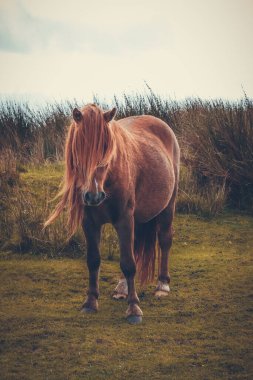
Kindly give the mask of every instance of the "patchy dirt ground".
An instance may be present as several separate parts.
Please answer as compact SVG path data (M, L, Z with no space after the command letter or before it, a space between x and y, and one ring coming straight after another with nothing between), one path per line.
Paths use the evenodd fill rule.
M87 272L84 259L49 259L42 256L25 256L2 253L0 257L0 353L1 379L195 379L253 379L252 336L253 286L252 281L253 219L245 216L226 215L210 221L201 220L193 216L179 216L176 220L176 234L171 260L171 293L166 299L158 300L153 297L154 284L139 290L144 317L142 325L128 325L124 318L126 302L112 300L111 294L116 284L118 272L118 255L111 261L107 260L108 252L103 252L100 285L101 292L99 313L92 315L81 314L79 310L84 297Z

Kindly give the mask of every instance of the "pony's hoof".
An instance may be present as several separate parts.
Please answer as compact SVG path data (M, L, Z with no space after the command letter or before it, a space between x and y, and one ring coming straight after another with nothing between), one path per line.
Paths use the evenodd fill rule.
M129 315L127 318L128 323L131 324L138 324L142 323L142 316L140 315Z
M97 299L96 299L92 297L92 298L87 299L82 306L81 311L85 313L96 313L98 310L98 303Z
M86 313L95 313L98 311L95 309L87 307L83 307L81 310L81 312Z
M139 306L136 304L129 304L129 306L126 313L126 318L128 322L128 323L133 324L138 324L142 322L142 319L143 313Z
M168 296L169 292L170 292L170 288L168 283L163 283L162 281L158 281L158 284L155 291L155 296L156 298L160 298L163 297Z
M128 298L127 297L127 295L126 294L118 293L114 293L112 297L114 298L112 299L120 300Z
M165 297L169 295L169 292L168 291L158 290L155 292L155 297L158 298Z

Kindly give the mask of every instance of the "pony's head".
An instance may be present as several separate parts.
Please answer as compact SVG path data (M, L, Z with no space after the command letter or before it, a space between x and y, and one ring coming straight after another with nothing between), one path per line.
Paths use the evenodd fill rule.
M110 164L116 153L116 144L111 122L117 112L115 108L105 112L97 106L93 104L89 104L80 110L76 108L73 111L73 120L68 132L65 149L65 175L63 185L59 194L61 199L52 215L45 224L45 226L54 221L66 206L68 210L69 216L68 221L71 235L73 234L83 218L83 211L84 205L93 206L97 206L101 204L106 197L104 189L104 184Z
M74 122L72 125L67 143L66 156L66 168L68 176L74 178L77 188L81 189L84 203L90 206L98 206L105 198L105 193L103 189L103 185L110 162L115 152L115 147L114 136L111 130L110 122L115 115L116 109L114 108L110 111L104 112L96 106L92 104L83 108L80 112L76 107L73 111L73 116Z

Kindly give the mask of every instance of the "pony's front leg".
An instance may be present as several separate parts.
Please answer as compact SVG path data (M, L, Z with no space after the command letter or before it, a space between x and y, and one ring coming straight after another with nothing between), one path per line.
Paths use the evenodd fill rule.
M139 299L136 292L135 285L135 281L136 265L133 251L134 233L134 220L132 215L128 215L118 222L115 226L119 239L120 249L120 266L123 273L127 281L128 291L128 308L126 314L128 322L134 324L142 322L142 316L143 314L139 306Z
M100 253L99 248L101 233L101 226L98 226L87 219L83 224L83 229L85 234L87 246L87 264L89 272L89 287L87 293L87 297L82 307L82 311L87 312L97 312L98 308L99 286L98 281L100 262Z

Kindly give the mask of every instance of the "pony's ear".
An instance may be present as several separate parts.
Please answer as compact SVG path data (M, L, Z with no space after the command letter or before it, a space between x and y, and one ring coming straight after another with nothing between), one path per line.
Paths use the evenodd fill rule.
M113 109L103 113L104 117L104 118L107 123L111 121L114 117L116 113L117 109L114 107Z
M74 121L78 123L79 122L82 120L82 113L76 108L74 108L73 113L73 119L76 120Z

